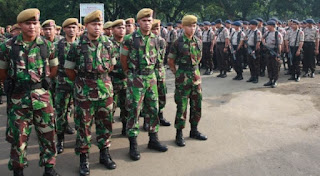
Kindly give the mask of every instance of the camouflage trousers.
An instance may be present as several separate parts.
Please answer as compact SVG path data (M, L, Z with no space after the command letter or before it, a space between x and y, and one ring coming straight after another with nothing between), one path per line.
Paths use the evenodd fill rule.
M55 122L53 105L51 100L47 103L46 107L36 110L30 106L28 108L22 107L22 105L13 104L10 99L10 101L8 104L8 116L6 134L6 139L11 145L10 157L8 166L9 170L18 169L22 169L28 166L27 155L27 150L28 142L32 129L32 125L34 125L37 134L40 152L40 159L39 164L40 166L53 167L56 162L56 150L54 138L55 136Z
M178 70L176 74L175 87L175 92L174 96L175 102L177 106L176 118L175 119L175 128L178 129L184 129L186 120L187 112L188 100L190 100L190 117L189 121L192 127L193 126L197 126L201 118L202 98L202 93L201 84L194 84L193 80L193 76L192 72L188 73L189 72L182 72ZM180 78L185 77L182 79Z
M73 95L73 91L71 90L66 90L56 89L55 102L55 107L57 118L56 122L57 128L56 126L57 134L64 134L66 128L68 124L68 120L70 119L72 115Z
M113 97L110 97L104 100L94 101L81 101L75 100L75 122L77 127L78 127L77 131L76 146L75 151L78 156L81 153L88 153L91 146L91 140L92 136L91 133L91 129L94 119L96 127L96 139L100 150L105 148L110 147L111 143L112 125L112 115L113 101Z
M145 114L150 117L150 126L149 133L154 133L158 132L159 128L158 109L159 105L158 104L158 96L157 81L154 73L149 75L135 75L129 74L128 79L128 85L126 95L127 96L126 101L126 108L128 112L127 124L127 128L128 136L131 137L138 136L139 132L139 118L140 112L143 106L145 110Z
M162 113L164 108L166 104L166 96L167 90L166 86L165 81L159 81L158 79L157 83L158 95L159 109L159 113ZM145 119L146 123L150 124L150 115L146 113L147 111L147 110L144 105L141 113L142 115Z
M269 79L278 80L279 76L280 68L280 59L275 56L272 56L268 51L265 55L267 59L267 65L268 75Z
M114 115L115 112L117 107L121 108L120 109L120 118L123 123L126 123L126 119L128 115L128 113L125 107L126 93L126 89L114 89L113 92L114 90L113 105L113 109L112 114Z

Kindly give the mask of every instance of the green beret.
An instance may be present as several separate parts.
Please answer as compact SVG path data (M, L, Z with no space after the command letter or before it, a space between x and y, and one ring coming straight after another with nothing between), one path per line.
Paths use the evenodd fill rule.
M129 18L125 20L126 24L135 24L135 19L133 18Z
M188 26L192 24L196 24L197 22L197 17L193 15L187 15L183 17L182 20L182 25L184 26Z
M161 20L157 19L155 19L153 20L152 29L154 29L156 27L160 27Z
M111 27L113 27L125 25L125 21L123 19L120 19L116 20L113 22L112 23L110 26Z
M40 16L40 12L39 10L35 8L30 8L32 9L27 9L20 12L17 17L17 23L20 23L31 20L34 21L39 21Z
M71 24L74 24L78 25L78 19L76 18L69 18L65 20L62 25L63 28Z
M137 14L137 20L138 20L145 17L152 17L153 15L153 10L149 8L144 8L140 10Z
M98 22L103 21L102 12L99 10L95 10L97 11L94 11L88 14L84 19L84 24L86 24L92 22Z
M108 21L104 24L103 29L105 29L110 28L113 22L112 21Z
M45 20L47 21L43 22L41 26L42 26L42 28L54 26L56 26L55 21L51 19L48 19L50 20Z

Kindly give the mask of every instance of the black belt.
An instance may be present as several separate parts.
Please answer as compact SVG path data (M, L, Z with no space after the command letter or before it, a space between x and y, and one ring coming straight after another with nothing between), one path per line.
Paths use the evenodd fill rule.
M305 41L304 43L311 44L309 43L314 44L316 43L312 41Z
M179 65L179 66L178 70L179 69L187 71L191 71L190 70L194 71L198 69L198 65L193 66L187 65Z
M125 74L122 73L112 72L110 74L111 77L121 79L121 80L126 78Z
M107 74L106 73L102 74L96 73L84 72L80 72L76 75L81 78L92 79L100 79L105 78Z
M16 83L18 84L14 86L13 91L15 93L19 93L32 90L39 89L43 88L43 87L42 83L31 83L31 85L28 81L28 83Z
M132 70L130 71L134 74L141 75L150 75L154 73L154 69L145 69L141 70Z

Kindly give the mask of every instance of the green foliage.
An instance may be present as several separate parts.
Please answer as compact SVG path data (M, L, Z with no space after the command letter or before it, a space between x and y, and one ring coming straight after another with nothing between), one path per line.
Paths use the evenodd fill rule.
M16 16L22 9L33 7L39 8L41 12L41 21L48 19L52 19L56 20L57 24L61 24L66 18L71 17L79 18L79 3L105 3L105 20L113 20L123 18L135 17L136 13L142 8L147 7L154 9L156 18L169 22L170 21L176 21L180 19L186 14L193 14L199 17L200 20L206 20L213 21L218 18L236 20L240 19L245 20L249 20L253 18L260 17L267 19L275 16L283 20L287 20L291 18L299 19L300 20L311 17L317 19L320 17L320 5L319 0L240 0L182 0L110 0L56 0L52 1L44 0L0 0L0 25L14 24L16 20Z

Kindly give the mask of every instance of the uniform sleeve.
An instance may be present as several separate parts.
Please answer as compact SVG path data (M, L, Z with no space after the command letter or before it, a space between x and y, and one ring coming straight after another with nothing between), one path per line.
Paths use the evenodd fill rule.
M283 37L281 33L278 33L278 37L279 45L282 45L283 43Z
M288 34L284 36L284 40L287 41L289 40L290 33L286 33Z
M112 48L116 48L112 42L110 41L109 40L111 48L110 53L110 54L111 65L116 65L117 61L116 60L116 50Z
M230 39L230 35L229 30L228 31L225 27L224 31L224 35L225 39Z
M5 43L1 43L3 44L0 44L0 69L7 69L9 64L8 63L8 57L6 53L8 53L7 50Z
M319 30L318 28L316 31L316 37L314 38L319 39L320 39Z
M169 58L173 59L174 61L176 59L178 50L178 40L175 40L173 44L172 46L171 44L170 51L168 57Z
M257 34L257 42L261 42L262 40L262 34L258 29Z
M121 43L120 48L120 54L125 55L123 56L128 56L129 54L129 50L131 50L131 46L130 37L132 35L127 35L126 37L125 35L124 41Z
M300 31L299 36L299 40L300 42L304 42L304 32L302 31Z
M241 32L240 42L242 39L242 41L245 40L245 33L243 32Z
M57 50L54 44L50 42L48 42L49 56L49 66L51 67L58 66L59 63L58 58L56 55L56 50Z
M65 61L64 68L70 69L74 69L76 65L77 51L76 52L77 44L76 45L75 43L71 45L69 53L68 52L67 59Z

